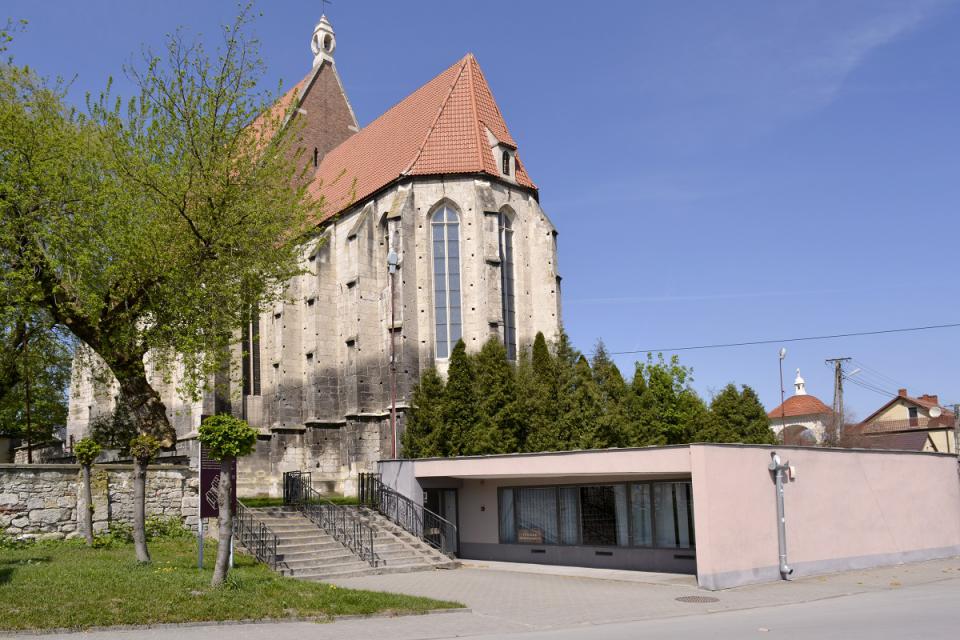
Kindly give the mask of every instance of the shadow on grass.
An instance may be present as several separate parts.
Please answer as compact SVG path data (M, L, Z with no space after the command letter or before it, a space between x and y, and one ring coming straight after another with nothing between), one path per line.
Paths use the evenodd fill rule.
M14 559L0 560L0 567L19 566L43 563L48 563L52 561L52 556L34 556L32 557Z
M15 572L15 568L35 564L44 563L48 563L52 561L51 556L36 556L38 557L23 558L7 560L0 560L0 585L10 583Z

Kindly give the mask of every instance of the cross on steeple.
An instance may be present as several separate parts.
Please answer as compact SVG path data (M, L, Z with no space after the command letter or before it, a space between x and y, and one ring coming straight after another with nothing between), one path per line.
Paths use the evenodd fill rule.
M326 14L327 5L332 4L332 0L321 0L322 10L322 15Z

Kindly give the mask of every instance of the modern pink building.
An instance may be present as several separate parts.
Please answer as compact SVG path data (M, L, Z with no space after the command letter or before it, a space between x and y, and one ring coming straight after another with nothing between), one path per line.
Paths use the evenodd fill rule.
M701 588L720 589L754 582L960 555L960 481L957 458L943 454L743 445L697 444L683 446L411 460L381 460L379 470L383 483L457 525L457 553L461 558L672 572L696 574ZM770 467L775 452L782 463L784 548L780 545L775 474Z

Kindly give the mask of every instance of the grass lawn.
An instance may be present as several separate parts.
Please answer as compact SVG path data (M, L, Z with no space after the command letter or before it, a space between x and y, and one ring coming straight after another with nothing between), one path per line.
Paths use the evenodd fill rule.
M140 566L135 562L132 545L121 544L93 550L76 541L39 543L20 549L0 549L0 630L16 630L68 628L73 629L124 624L141 625L163 623L303 617L382 613L413 613L442 608L455 608L463 605L410 596L344 589L329 584L305 582L279 576L247 555L237 554L226 585L218 590L209 588L216 545L207 544L204 570L198 570L195 538L155 540L150 543L153 565Z

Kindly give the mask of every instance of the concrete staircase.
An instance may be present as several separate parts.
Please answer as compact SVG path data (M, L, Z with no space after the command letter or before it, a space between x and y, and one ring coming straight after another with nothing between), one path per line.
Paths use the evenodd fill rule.
M359 558L349 549L292 507L249 508L255 519L262 521L278 538L278 571L282 574L305 580L325 580L377 574L406 572L459 567L459 562L446 556L375 512L362 507L346 507L374 529L374 550L380 561L376 568Z

